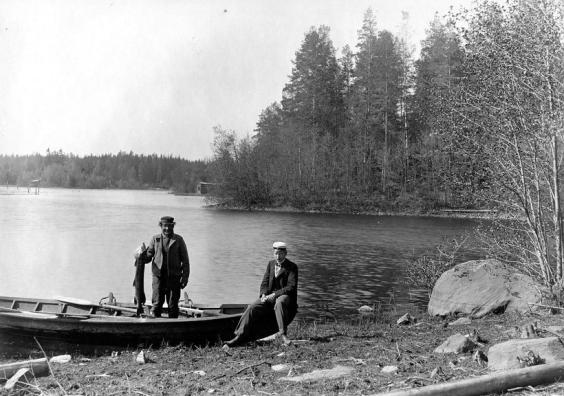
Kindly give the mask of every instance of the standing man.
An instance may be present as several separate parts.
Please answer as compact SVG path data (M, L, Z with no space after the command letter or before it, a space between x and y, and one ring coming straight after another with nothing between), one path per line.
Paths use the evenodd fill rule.
M288 248L284 242L273 243L274 257L267 265L260 288L260 298L248 306L240 320L235 331L235 337L224 344L230 347L244 342L263 337L277 331L277 335L285 345L291 344L290 340L287 336L287 328L296 315L298 306L297 301L298 271L297 265L286 258Z
M136 259L140 257L144 263L152 262L152 302L153 306L152 313L154 317L161 317L162 307L166 299L168 306L168 318L177 318L179 314L179 307L180 291L187 286L190 270L189 259L186 245L183 238L179 235L174 233L175 222L173 217L165 216L160 219L161 233L153 236L147 248L140 247L136 253Z

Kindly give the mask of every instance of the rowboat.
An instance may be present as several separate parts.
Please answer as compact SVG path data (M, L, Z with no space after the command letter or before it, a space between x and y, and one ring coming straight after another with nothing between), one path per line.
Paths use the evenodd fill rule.
M36 339L40 342L53 341L63 341L67 343L105 345L124 345L137 346L141 344L159 346L164 342L169 344L215 342L221 339L231 338L236 325L246 307L244 304L224 304L216 306L208 306L201 304L181 305L181 317L174 319L166 318L166 307L161 318L156 318L146 315L137 315L137 305L116 302L96 304L82 299L58 297L51 299L38 299L0 296L0 341L13 340Z

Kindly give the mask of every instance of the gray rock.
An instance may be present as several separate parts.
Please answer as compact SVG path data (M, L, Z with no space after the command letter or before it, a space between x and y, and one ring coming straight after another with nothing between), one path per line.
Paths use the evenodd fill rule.
M528 362L532 356L541 358L538 363L555 363L553 362L564 360L564 345L559 341L558 337L549 337L547 338L534 338L510 340L505 342L494 345L488 350L488 368L492 370L502 370L526 367L532 364Z
M475 318L480 318L489 313L501 310L521 312L526 312L530 310L529 303L540 303L541 295L538 285L528 276L514 272L514 268L497 260L489 259L487 260L479 260L462 263L443 273L434 286L428 306L428 313L433 316L444 316L452 314L463 314Z
M457 354L464 353L472 351L477 348L478 345L473 341L467 337L459 333L458 333L451 336L433 351L436 353L446 354L451 353Z

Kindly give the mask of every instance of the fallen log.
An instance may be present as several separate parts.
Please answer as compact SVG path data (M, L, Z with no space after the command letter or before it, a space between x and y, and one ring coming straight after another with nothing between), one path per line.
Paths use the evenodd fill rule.
M376 394L372 396L448 396L452 395L463 396L474 396L492 393L498 393L508 389L529 386L533 386L560 381L564 378L564 360L554 363L534 366L518 369L505 370L487 375L451 382L442 383L438 384L404 390L400 390Z
M12 377L19 370L23 368L28 368L35 377L46 376L50 374L49 366L46 358L37 359L24 361L5 364L0 364L0 381L5 381Z

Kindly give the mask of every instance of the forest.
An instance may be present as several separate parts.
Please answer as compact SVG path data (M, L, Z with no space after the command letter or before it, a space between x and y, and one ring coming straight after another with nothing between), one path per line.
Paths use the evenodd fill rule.
M45 155L38 154L18 156L0 155L0 183L27 187L32 180L40 179L41 186L55 187L101 189L106 188L138 189L151 188L159 188L171 190L175 192L195 192L199 181L208 179L208 161L191 161L170 156L154 155L140 155L122 152L117 154L93 155L82 157L64 153L60 150L54 152L48 149Z
M345 46L338 55L331 41L329 26L311 27L292 61L292 72L281 94L281 101L269 105L261 112L254 135L238 137L235 131L218 127L215 131L213 174L220 186L216 193L218 202L245 207L291 206L303 209L356 212L371 211L426 211L441 208L493 208L499 204L495 195L512 188L498 176L506 171L505 161L520 153L511 151L514 145L529 144L532 136L541 145L550 143L551 136L561 140L562 43L561 6L557 1L511 1L505 3L485 1L466 11L436 18L430 23L417 60L407 36L409 18L398 35L379 29L373 10L366 10L355 48ZM546 147L520 148L533 156Z

